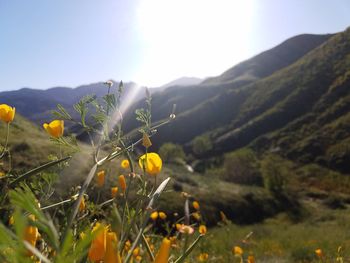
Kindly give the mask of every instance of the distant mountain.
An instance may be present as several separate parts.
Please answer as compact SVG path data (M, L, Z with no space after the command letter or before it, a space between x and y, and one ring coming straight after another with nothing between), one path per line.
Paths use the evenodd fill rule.
M196 85L202 82L204 80L199 78L193 77L181 77L161 86L160 88L164 89L173 86L187 86Z
M8 104L16 107L16 111L28 119L38 123L52 119L51 111L57 108L57 104L61 104L62 106L66 107L69 112L74 112L72 105L77 103L84 95L94 94L100 98L107 94L108 90L107 86L101 82L102 83L92 83L94 84L80 86L76 88L58 87L52 88L45 90L41 90L26 88L13 91L0 92L0 102ZM122 99L124 100L128 100L135 102L145 96L145 88L139 86L135 83L129 82L131 83L124 83L124 89ZM110 91L114 93L119 84L119 83L115 82Z

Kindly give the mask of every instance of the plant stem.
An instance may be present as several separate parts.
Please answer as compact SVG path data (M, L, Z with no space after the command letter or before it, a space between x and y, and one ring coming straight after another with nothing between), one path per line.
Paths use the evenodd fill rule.
M9 137L9 131L10 123L7 123L6 133L6 137L4 147L0 155L0 159L2 159L2 158L5 154L7 150L8 143Z

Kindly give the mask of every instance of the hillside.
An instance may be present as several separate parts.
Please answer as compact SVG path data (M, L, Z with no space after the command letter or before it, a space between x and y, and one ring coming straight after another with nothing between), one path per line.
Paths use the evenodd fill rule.
M177 79L176 79L165 84L160 87L160 89L164 89L173 86L187 86L196 85L202 82L203 80L199 78L193 77L182 77Z
M216 77L206 79L201 83L206 84L217 84L221 83L243 81L243 80L250 81L254 81L268 76L278 70L291 64L310 51L324 42L329 39L332 35L321 35L303 34L291 38L285 41L273 48L264 52L233 67Z
M197 136L205 132L217 129L230 123L235 118L240 106L250 95L250 91L241 88L257 81L258 79L266 77L288 66L331 37L331 35L301 35L289 39L277 46L235 66L221 75L215 78L207 79L199 85L189 86L184 89L181 87L169 87L165 91L154 94L152 99L153 109L158 109L153 114L153 119L158 120L167 117L171 110L173 104L177 104L177 121L170 127L160 133L158 137L160 142L172 141L183 144L188 143ZM133 119L135 109L143 106L145 102L140 102L133 106L125 118L128 122L126 124L126 129L131 130L138 126ZM255 78L245 78L248 72L252 73ZM173 136L173 127L176 131L176 136Z
M49 137L42 127L43 126L35 125L18 114L16 114L14 121L10 126L9 145L11 151L12 167L14 167L16 172L23 169L33 168L48 161L48 155L53 154L58 154L59 149L51 143ZM1 143L3 146L6 132L6 128L5 124L1 122L0 125L0 133ZM5 166L6 167L0 167L1 172L2 168L8 169L8 162L2 160Z
M281 155L301 162L316 162L322 165L344 172L349 172L348 164L349 156L349 135L348 119L349 101L350 29L344 32L337 34L290 65L281 69L266 77L246 85L239 85L235 82L218 85L206 85L189 88L181 95L174 88L154 96L154 109L161 109L161 113L154 113L155 119L165 117L168 113L172 103L177 103L179 113L175 122L161 130L155 140L156 145L169 141L185 145L188 152L191 152L191 146L194 138L199 135L208 135L213 144L213 149L197 157L209 157L231 151L249 145L261 152L268 150L279 151ZM196 91L200 94L202 100L196 101ZM207 94L209 99L204 99Z
M244 91L250 94L246 100L241 104L237 115L230 125L215 133L215 148L217 152L228 151L248 144L263 134L271 133L269 143L261 138L259 143L255 142L256 148L262 148L278 149L282 155L305 162L312 162L319 158L318 163L348 172L349 170L333 164L332 158L341 153L343 162L347 161L349 153L345 150L335 150L336 145L340 144L347 149L349 133L348 123L349 96L350 34L350 28L348 30L333 37L324 44L317 48L289 67L267 78L245 87Z

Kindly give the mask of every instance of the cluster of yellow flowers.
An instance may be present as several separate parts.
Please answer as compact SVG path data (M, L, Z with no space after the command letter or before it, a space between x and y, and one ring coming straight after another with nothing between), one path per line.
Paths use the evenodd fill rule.
M244 252L242 248L239 246L235 246L232 248L232 252L234 256L239 258L242 263L243 261L243 256ZM246 262L249 263L255 263L255 257L252 255L248 255Z
M89 259L94 262L98 262L102 261L106 263L120 263L121 259L118 250L118 242L117 233L109 231L109 227L103 225L99 223L96 223L91 233L97 233L96 238L92 242L88 254Z
M43 124L44 129L53 137L56 138L63 136L64 128L64 121L62 120L54 120L48 124L46 123ZM8 123L12 122L14 119L16 110L15 107L12 107L6 104L0 104L0 120L5 122Z
M153 221L157 220L158 218L158 217L163 220L164 220L168 217L167 216L164 212L159 211L161 212L156 211L154 212L150 215L150 216Z
M53 137L56 138L63 136L64 128L64 121L62 120L54 120L48 124L46 123L43 124L44 129ZM15 107L12 107L6 104L1 104L0 107L0 120L9 123L13 121L15 116Z

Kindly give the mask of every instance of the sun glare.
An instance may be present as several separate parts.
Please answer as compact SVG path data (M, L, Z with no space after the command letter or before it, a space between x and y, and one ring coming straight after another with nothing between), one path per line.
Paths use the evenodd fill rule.
M251 0L179 0L175 1L167 0L145 0L140 3L138 10L138 27L146 52L141 69L137 78L142 83L152 85L161 84L177 77L190 75L201 77L218 74L234 64L245 58L247 48L250 38L250 30L253 22L254 12L254 6Z

